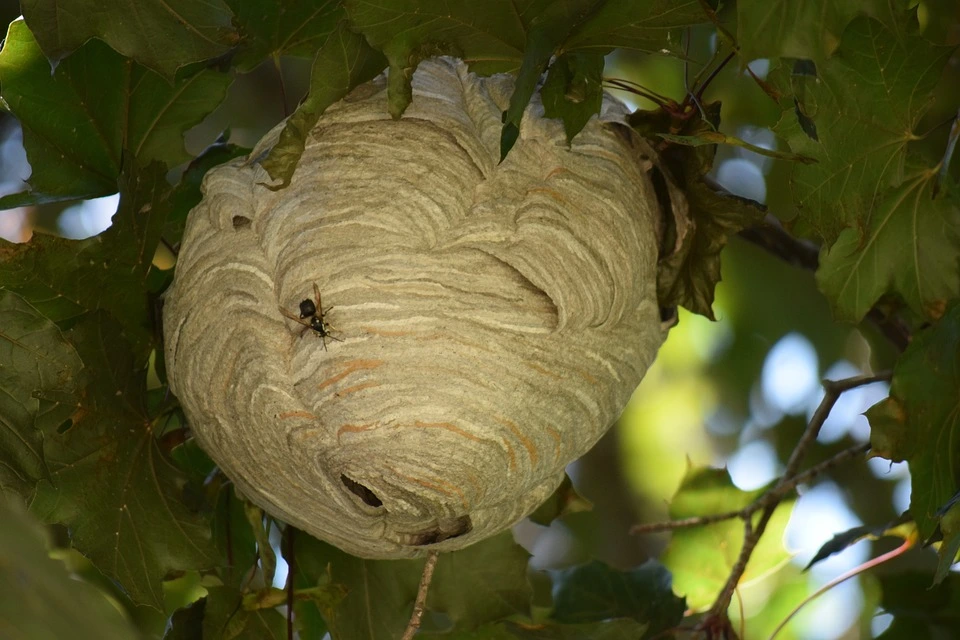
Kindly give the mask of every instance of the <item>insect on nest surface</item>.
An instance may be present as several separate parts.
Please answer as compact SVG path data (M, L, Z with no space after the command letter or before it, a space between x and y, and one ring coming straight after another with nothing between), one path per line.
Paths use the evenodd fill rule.
M279 518L359 556L378 558L410 557L462 547L502 531L536 508L560 484L565 466L588 450L616 419L666 335L656 296L656 269L663 214L649 174L657 161L653 151L623 123L624 107L607 97L602 112L568 146L561 123L543 118L538 97L528 107L517 145L499 162L501 116L514 86L511 76L475 77L458 61L442 58L423 63L413 77L413 102L399 121L388 115L385 78L362 86L327 111L310 134L298 169L289 187L274 192L262 185L270 179L256 161L278 140L279 128L268 134L248 159L209 172L203 201L190 215L175 278L164 307L169 378L200 443L248 498ZM670 186L670 215L684 216L684 199ZM291 341L291 320L302 326ZM223 327L224 311L236 320ZM335 329L326 318L334 308Z

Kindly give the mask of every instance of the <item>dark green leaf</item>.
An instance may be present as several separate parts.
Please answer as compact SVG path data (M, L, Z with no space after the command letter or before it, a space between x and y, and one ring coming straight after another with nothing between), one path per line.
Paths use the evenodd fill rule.
M833 56L818 65L818 76L792 76L792 88L799 102L795 105L791 96L776 131L788 141L793 152L817 159L818 164L793 166L791 179L795 200L801 212L795 223L795 230L802 234L817 234L831 244L843 228L869 224L876 197L888 187L899 185L903 180L907 146L916 136L915 127L930 104L932 93L952 49L933 45L919 36L898 37L877 20L862 17L852 21L844 32L841 46ZM814 140L800 127L795 113L797 109L815 122L818 140Z
M788 0L738 0L737 5L738 37L742 59L747 62L757 59L780 56L822 61L834 52L848 23L861 12L882 20L889 28L906 30L911 26L916 26L915 12L905 13L906 3L901 0L806 0L799 2Z
M932 193L937 181L938 168L914 164L908 167L904 182L897 187L878 192L868 228L861 234L857 229L845 229L831 248L822 251L816 276L819 287L830 301L838 320L858 323L883 294L897 292L917 314L936 319L943 315L949 301L960 296L960 197L954 185L943 185L936 198Z
M456 552L442 554L438 560L428 596L427 605L428 610L444 612L454 621L457 629L473 629L484 623L498 620L514 614L529 614L532 591L527 575L527 562L530 554L514 542L510 531L505 532Z
M878 577L882 593L880 606L895 618L888 629L878 636L878 640L916 640L920 638L943 639L954 638L960 626L960 575L952 574L943 583L930 588L930 575L922 572L881 573Z
M101 640L107 638L119 640L140 638L134 628L102 592L71 574L63 563L50 557L45 529L28 515L20 505L0 499L0 579L0 627L5 638L16 639L69 638L79 640Z
M593 504L578 494L569 477L565 474L562 483L548 499L529 516L532 522L548 527L552 521L568 513L575 513L592 510Z
M56 63L92 38L102 39L116 51L170 78L183 65L223 55L238 38L232 28L230 11L222 0L207 0L201 3L190 0L43 0L21 0L21 10L47 57Z
M9 489L28 496L38 480L47 476L42 447L42 432L55 430L70 419L75 409L75 397L80 385L79 375L83 364L73 346L66 341L59 329L19 295L0 289L0 461L0 489Z
M840 552L865 539L875 540L885 536L893 535L902 537L908 534L906 529L901 531L894 528L902 525L902 519L881 525L864 525L852 528L846 531L835 534L830 540L823 544L804 569L804 572L815 564L835 554Z
M242 70L250 70L265 58L285 56L312 57L326 40L345 15L342 4L339 0L284 0L280 2L273 0L225 0L234 14L246 48L233 61Z
M334 606L320 606L333 637L339 640L395 640L401 636L409 620L423 567L423 560L374 561L354 557L298 531L295 546L297 580L305 580L310 587L325 579L346 589L346 596Z
M164 199L169 188L161 165L153 164L144 171L130 165L120 177L121 198L113 226L100 236L79 241L37 235L30 242L16 245L0 240L0 287L16 292L37 308L40 313L62 326L91 311L105 309L122 321L141 358L145 360L151 347L153 312L148 303L145 291L154 253L166 214Z
M630 0L607 0L596 3L596 7L586 20L579 24L562 46L565 51L592 50L602 55L615 48L631 49L648 53L678 54L682 51L681 36L683 28L707 22L707 17L699 0L649 0L640 4Z
M568 142L581 131L591 117L599 112L602 101L602 72L604 63L603 56L598 54L566 53L558 58L550 68L547 78L541 90L541 94L546 118L562 118Z
M671 576L665 568L654 560L649 560L638 568L628 571L618 571L601 562L594 560L587 564L554 573L554 611L552 618L560 622L569 623L595 622L615 618L630 618L647 626L644 638L650 637L675 626L681 621L685 607L684 599L676 597L671 589Z
M960 305L955 304L936 326L917 335L896 364L889 398L870 408L866 413L871 425L871 446L875 455L895 461L907 461L910 467L912 488L910 512L917 524L921 539L927 539L935 532L939 518L936 513L960 487L960 353Z
M250 149L227 143L222 137L208 147L191 162L170 195L168 208L169 212L162 234L165 240L172 246L180 242L188 214L202 199L201 186L203 178L209 170L219 165L249 153Z
M744 526L738 517L711 525L681 529L674 532L662 559L665 566L673 573L674 592L686 596L688 607L697 611L711 604L725 582L738 558L743 542ZM741 509L757 498L763 491L744 492L734 486L727 471L723 469L690 468L670 505L669 514L671 519L721 514ZM793 500L780 503L768 524L766 531L755 548L740 584L741 588L770 572L789 559L789 555L783 547L782 539L793 505Z
M202 598L187 606L175 611L171 617L168 629L164 635L162 640L202 640L202 627L205 614L206 598Z
M646 637L647 626L630 619L616 619L605 621L581 624L563 624L551 623L525 624L508 622L505 626L512 636L521 640L636 640Z
M312 68L309 93L306 98L287 121L278 141L261 165L274 180L281 180L281 184L273 188L278 188L288 185L304 149L307 136L326 108L343 97L354 87L373 78L383 70L386 62L381 54L370 47L363 38L350 31L345 22L341 22L326 41L318 52Z
M209 594L206 599L203 633L204 640L283 640L287 638L285 617L274 609L256 609L249 611L243 607L241 594L238 589L225 586L209 588Z
M246 515L243 502L237 498L232 484L224 484L218 494L212 524L213 540L219 551L219 556L227 561L219 569L221 579L225 585L240 588L243 584L257 560L256 539Z
M30 195L16 194L0 199L0 207L107 195L117 191L117 179L124 163L123 154L133 155L143 166L156 159L169 168L189 159L183 145L183 132L203 120L222 100L231 81L230 76L206 69L171 82L119 55L99 41L91 41L58 66L54 74L22 19L11 24L0 57L0 95L23 126L24 144L33 172L29 180Z
M51 477L40 482L30 509L47 522L63 524L70 528L72 544L108 576L119 582L135 602L163 608L162 580L173 570L204 569L214 562L208 522L188 510L180 500L185 478L162 454L153 435L154 424L143 409L146 370L136 360L122 336L121 328L103 312L88 313L66 336L80 354L88 384L79 396L73 424L65 433L44 432L44 452Z

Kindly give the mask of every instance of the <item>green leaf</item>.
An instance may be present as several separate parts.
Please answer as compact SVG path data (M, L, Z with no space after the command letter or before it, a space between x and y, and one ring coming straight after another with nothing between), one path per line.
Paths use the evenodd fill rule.
M78 406L69 430L44 432L44 452L51 475L39 483L30 509L47 522L65 524L70 530L72 544L109 577L120 583L134 602L163 608L162 580L172 571L208 568L214 562L208 521L187 509L182 502L183 474L166 459L153 436L154 424L143 408L146 372L123 339L121 328L102 311L87 314L66 336L78 352L87 375L86 387L77 398Z
M382 55L370 47L363 38L350 31L345 22L341 22L319 50L313 64L308 95L288 120L270 154L261 164L274 180L281 180L281 184L271 188L278 189L289 184L304 149L307 136L326 108L343 97L354 87L373 78L383 70L385 63Z
M12 244L0 239L0 287L16 292L37 308L40 313L61 326L65 326L80 316L98 309L105 309L122 322L140 357L145 360L152 346L153 312L146 299L147 280L166 214L165 198L169 189L160 163L142 170L130 163L119 178L121 197L113 226L100 236L80 241L36 235L29 243Z
M819 62L830 56L837 49L847 24L861 12L882 20L891 29L916 25L915 11L904 12L907 3L900 0L889 2L885 0L808 0L801 2L786 0L741 0L736 4L737 14L738 37L741 58L746 62L761 58L780 57L811 59Z
M933 45L920 36L898 37L878 21L863 16L851 22L836 53L817 67L818 75L795 75L791 79L798 103L790 102L775 130L789 142L792 151L816 159L818 164L793 166L791 181L795 200L801 212L794 224L798 234L817 234L831 244L843 228L869 224L876 198L888 187L902 183L908 142L918 139L915 128L931 102L932 93L952 48ZM815 123L817 139L812 138L798 123L797 113Z
M694 147L723 144L742 148L763 156L808 164L816 163L816 160L800 155L768 149L754 145L738 138L718 131L706 130L693 135L686 136L663 133L655 134L660 138L672 143Z
M111 50L100 41L91 41L58 66L54 74L25 23L20 19L10 24L0 57L0 95L23 128L24 144L33 172L29 180L30 195L14 194L0 199L0 207L102 196L116 192L125 153L134 156L143 166L156 159L169 168L190 159L183 146L183 133L210 113L224 98L232 77L206 69L171 82Z
M934 320L942 316L949 301L960 296L960 198L955 187L946 185L934 198L938 169L914 164L908 168L907 176L901 185L878 194L868 228L862 235L855 229L845 229L831 248L822 250L816 278L819 286L831 303L837 320L858 323L883 294L894 292L901 295L913 311Z
M203 630L203 640L285 640L287 636L286 618L275 609L255 609L251 611L243 608L241 592L236 588L223 586L209 588L204 609Z
M843 551L864 539L876 540L885 536L894 536L905 538L910 535L910 530L913 526L903 522L904 518L880 525L864 525L852 528L846 531L835 534L831 539L824 543L814 556L804 568L805 572L815 564L835 554Z
M527 624L507 622L505 626L512 636L521 640L636 640L647 637L647 626L631 619L616 619L604 621L581 624L563 624L549 623Z
M739 556L743 544L744 526L739 517L706 526L686 528L673 532L670 542L662 558L664 565L673 573L674 592L686 596L688 608L699 610L710 605L722 588ZM670 504L669 515L671 519L713 515L742 509L763 493L764 489L746 493L735 487L725 469L690 468ZM741 588L775 570L790 558L783 546L782 539L793 505L793 500L782 502L771 517L766 530L755 548L740 584Z
M202 628L206 604L206 598L202 598L187 606L176 610L170 618L169 624L162 640L202 640Z
M604 63L603 56L598 54L566 53L558 58L550 68L547 78L541 89L541 94L546 118L562 118L568 143L580 132L592 116L599 113L602 101L602 72Z
M907 461L910 467L912 488L910 512L917 524L921 539L927 539L934 534L939 520L937 512L960 487L960 305L955 304L937 325L916 335L896 364L889 397L871 408L866 413L871 425L871 445L874 455L897 461Z
M320 542L304 533L297 532L295 544L296 574L312 586L325 579L346 589L346 596L333 606L322 606L321 610L333 637L338 640L395 640L402 635L411 614L424 562L419 560L374 561L351 556L330 545Z
M511 532L506 531L498 535L458 551L441 555L438 559L427 601L428 610L444 612L453 620L456 629L473 629L484 623L498 620L516 614L529 615L532 591L527 575L528 552L514 542Z
M699 0L650 0L640 3L629 0L608 0L595 3L595 9L573 32L563 44L563 51L592 50L603 55L615 48L630 49L647 53L678 54L682 52L681 34L683 28L707 22L708 18Z
M246 49L241 51L233 63L242 70L251 70L264 59L283 56L312 57L345 16L340 0L285 0L279 3L274 0L225 0L235 15L234 22L239 27Z
M250 149L225 142L225 136L222 136L198 155L189 165L169 197L168 215L164 225L162 236L172 247L180 243L188 214L202 199L201 184L206 173L213 168L234 159L248 154Z
M953 638L960 627L960 575L952 574L941 584L930 588L930 577L928 573L916 571L912 572L886 573L878 575L882 596L880 606L895 618L890 626L877 640L916 640L920 638Z
M681 620L686 607L683 599L676 597L671 589L671 576L665 568L654 560L649 560L638 568L628 571L618 571L594 559L590 563L554 573L554 611L552 618L559 622L570 623L594 622L615 618L631 618L647 626L643 638L651 637L677 625Z
M66 341L58 328L21 297L13 292L0 289L0 461L0 489L10 489L24 496L32 492L36 482L48 474L42 450L42 432L57 429L74 411L80 371L83 365L75 349Z
M255 536L245 512L245 503L237 498L233 484L224 484L218 493L212 520L212 532L213 540L219 551L219 557L227 559L223 566L218 567L218 572L225 585L240 588L247 579L249 572L254 566L258 557Z
M141 637L104 593L73 575L62 562L50 557L46 530L13 501L8 502L0 498L0 578L0 624L4 637L13 639L68 638L77 640L132 639Z
M560 485L549 498L534 511L529 517L532 522L548 527L552 521L569 513L577 513L592 510L593 504L577 492L568 476L564 474L564 478Z
M55 64L92 38L99 38L120 54L132 58L170 79L184 65L222 55L236 42L237 36L231 25L231 13L222 0L207 0L201 3L190 0L42 0L21 0L21 10L46 55Z

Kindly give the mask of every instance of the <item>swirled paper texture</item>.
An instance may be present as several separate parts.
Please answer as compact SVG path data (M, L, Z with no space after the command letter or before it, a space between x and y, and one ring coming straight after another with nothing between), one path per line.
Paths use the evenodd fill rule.
M654 153L623 124L623 106L607 97L602 112L568 145L560 122L543 118L539 97L527 109L518 143L499 164L500 119L513 87L511 76L477 77L455 60L437 59L422 64L413 79L413 101L400 120L389 119L384 79L362 86L326 112L309 137L291 186L275 192L263 186L270 179L257 162L277 139L273 130L247 159L209 172L201 204L190 214L173 283L163 308L169 380L201 445L248 498L276 516L351 553L369 558L398 558L463 547L503 530L536 508L560 483L566 465L587 451L616 419L665 338L656 299L656 272L661 216L649 175ZM281 308L297 317L301 300L312 299L317 285L333 341L284 316Z

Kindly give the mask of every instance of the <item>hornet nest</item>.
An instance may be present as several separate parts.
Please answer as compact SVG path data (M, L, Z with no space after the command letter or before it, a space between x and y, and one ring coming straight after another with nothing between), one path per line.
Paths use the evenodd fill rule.
M512 76L476 77L459 61L442 58L424 62L413 76L413 101L398 121L388 115L385 77L361 86L327 111L307 137L305 152L289 187L275 192L263 185L270 178L258 162L277 141L280 127L267 135L249 157L208 172L202 202L191 212L164 314L168 376L197 440L248 499L285 521L358 557L399 558L461 548L500 532L534 510L560 485L566 465L589 450L617 418L653 359L671 323L663 321L657 301L656 272L664 219L685 215L683 197L670 185L673 212L662 212L651 179L656 153L624 123L624 105L605 95L602 110L568 146L561 121L546 119L538 95L525 112L518 142L499 164L501 117L514 87Z

